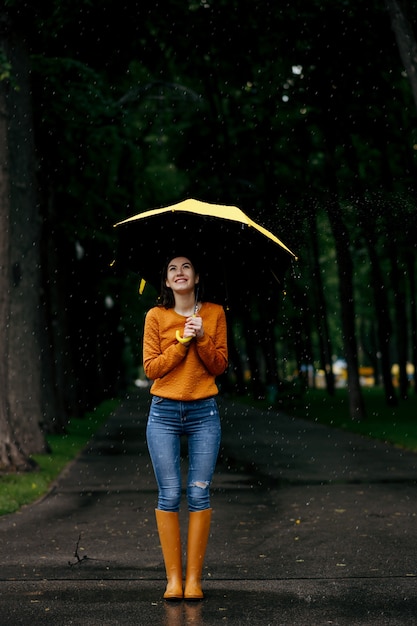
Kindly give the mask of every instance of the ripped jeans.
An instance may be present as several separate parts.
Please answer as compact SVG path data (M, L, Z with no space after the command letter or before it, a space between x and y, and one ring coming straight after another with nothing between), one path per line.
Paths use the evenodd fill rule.
M212 398L196 401L176 401L153 396L148 419L146 434L148 447L158 487L158 510L178 512L180 507L182 487L180 461L181 438L184 434L188 440L188 459L189 463L186 496L189 511L199 511L210 508L210 486L216 463L220 445L221 433L220 418L216 400Z

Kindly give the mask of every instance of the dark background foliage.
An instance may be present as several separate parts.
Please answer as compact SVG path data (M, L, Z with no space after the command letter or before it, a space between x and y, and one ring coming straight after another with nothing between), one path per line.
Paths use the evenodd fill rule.
M388 403L398 401L389 368L399 362L401 375L400 396L406 398L410 388L405 364L416 362L415 227L416 110L409 79L401 60L387 5L382 2L355 3L347 0L281 3L228 0L137 2L47 0L35 6L19 0L9 0L2 9L3 85L11 92L22 78L7 66L9 49L26 50L35 156L36 193L40 224L39 257L43 338L43 429L63 428L69 414L81 414L105 397L116 395L140 375L143 316L156 297L150 289L137 296L138 279L111 265L118 247L112 224L132 214L192 197L223 204L235 204L275 233L300 257L286 276L286 291L266 300L252 288L256 303L249 314L235 310L231 316L231 366L222 388L264 396L274 389L273 399L306 365L324 371L329 394L335 389L331 366L337 356L348 360L352 415L365 419L357 376L360 366L373 366L376 384L384 384ZM399 3L412 29L415 3ZM51 396L46 380L54 380L55 400ZM25 147L13 142L17 154Z

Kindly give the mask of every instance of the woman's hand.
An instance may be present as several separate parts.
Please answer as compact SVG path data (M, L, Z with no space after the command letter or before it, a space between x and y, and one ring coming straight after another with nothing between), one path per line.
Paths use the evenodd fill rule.
M204 335L203 321L201 317L193 315L187 318L185 323L183 337L191 337L202 338Z

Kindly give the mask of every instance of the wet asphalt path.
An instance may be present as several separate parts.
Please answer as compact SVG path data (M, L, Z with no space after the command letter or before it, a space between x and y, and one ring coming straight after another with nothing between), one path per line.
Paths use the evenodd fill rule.
M164 569L154 521L156 490L145 442L148 391L139 390L125 400L76 461L67 468L47 497L15 514L0 518L0 626L31 625L129 626L248 625L322 626L326 624L386 626L417 624L416 495L417 455L371 440L282 415L240 405L225 398L220 399L223 428L222 448L212 490L213 522L204 571L206 599L199 603L165 603L161 598L164 587ZM181 514L186 529L185 505Z

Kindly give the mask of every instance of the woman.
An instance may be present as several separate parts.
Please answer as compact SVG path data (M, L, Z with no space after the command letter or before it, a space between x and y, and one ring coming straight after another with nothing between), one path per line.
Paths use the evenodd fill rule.
M211 514L209 490L215 467L220 444L220 419L215 396L219 393L214 379L224 372L227 366L227 338L225 312L220 305L197 300L200 278L189 257L179 256L169 260L163 271L160 304L147 313L144 332L143 357L145 374L153 381L151 388L152 399L147 428L147 442L158 487L158 501L156 519L168 582L163 598L173 600L181 599L198 600L204 597L201 587L201 574L210 528ZM189 513L185 588L182 582L182 553L180 536L179 513L181 497L180 439L184 434L188 440L189 467L186 493Z

